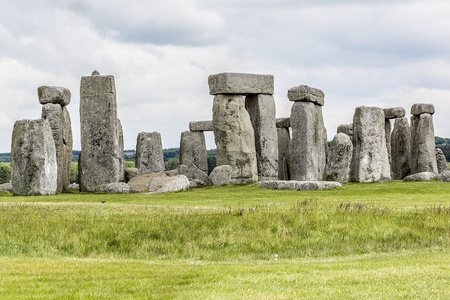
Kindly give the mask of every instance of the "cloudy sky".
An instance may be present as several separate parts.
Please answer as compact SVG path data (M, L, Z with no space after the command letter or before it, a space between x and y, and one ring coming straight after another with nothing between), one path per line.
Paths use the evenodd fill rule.
M188 129L189 121L212 119L212 98L208 92L207 78L211 74L231 72L274 74L277 117L288 117L292 103L287 100L287 89L302 84L322 89L325 94L324 118L330 141L341 123L351 123L355 107L363 105L386 107L404 106L408 114L413 103L433 103L437 109L434 118L436 135L450 138L450 0L426 0L422 1L392 0L365 1L361 0L197 0L14 0L0 0L0 152L9 152L12 130L15 120L40 118L41 110L37 95L37 87L43 85L63 86L71 90L72 100L68 108L71 114L75 149L80 149L79 98L80 79L97 68L102 75L115 75L119 117L123 125L126 149L135 149L137 134L142 131L157 131L161 133L164 148L179 147L180 132ZM207 138L208 148L215 148L212 133Z

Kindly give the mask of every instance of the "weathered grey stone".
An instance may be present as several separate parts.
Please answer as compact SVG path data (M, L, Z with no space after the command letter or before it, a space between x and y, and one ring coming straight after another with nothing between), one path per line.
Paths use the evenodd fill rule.
M195 122L193 121L189 123L189 130L192 131L198 131L202 132L207 131L213 131L212 122L212 120L208 120L210 121L197 121Z
M123 130L122 125L120 119L117 119L117 127L118 143L119 153L123 153L119 157L119 181L124 183L125 179L125 167L124 154L123 156L124 150L124 141Z
M59 104L48 103L43 105L41 118L48 120L51 128L56 150L56 156L58 168L57 173L58 173L57 186L57 192L67 192L70 179L70 169L72 158L72 148L73 142L70 116L66 107L63 107Z
M264 181L259 183L259 188L268 188L278 190L286 189L293 190L298 190L302 191L309 190L318 190L336 188L342 187L341 183L337 182L329 181L289 181L273 180L268 181Z
M113 182L115 183L104 184L100 185L99 190L99 191L109 193L129 193L130 191L130 187L128 184L121 182Z
M47 86L41 86L39 87L38 88L38 94L39 102L42 104L52 103L55 104L59 104L62 106L67 106L70 102L71 98L71 94L69 90L68 89L63 87Z
M113 76L100 76L85 76L81 78L80 95L80 114L81 136L81 144L83 155L81 162L81 166L82 174L80 184L82 191L98 191L100 185L115 182L119 182L123 170L122 165L123 152L119 144L117 109L115 84Z
M202 132L185 131L181 133L180 146L180 154L179 158L181 164L187 166L187 174L184 174L191 180L196 179L200 180L204 182L208 182L208 171L207 154L205 138L204 133Z
M167 192L174 192L184 190L188 190L190 186L190 183L188 179L185 175L178 175L171 177L157 177L150 180L148 188L149 192L148 194L162 193Z
M430 172L438 174L435 150L435 142L433 121L432 114L424 113L417 116L411 116L411 173L413 174L423 172Z
M438 175L436 179L439 181L443 181L448 182L450 181L450 172L449 170L445 170L447 171L444 171Z
M7 183L0 184L0 191L9 192L13 192L13 187L11 182Z
M141 174L145 174L161 172L165 169L164 159L162 146L161 137L159 132L140 132L137 138L135 166L141 171Z
M392 126L390 120L391 119L385 119L385 135L387 152L388 152L389 163L392 164L391 155L391 138ZM392 173L391 171L391 175L392 177Z
M322 111L322 107L311 102L300 102L298 101L293 104L291 111L291 118L292 138L290 144L289 155L290 161L289 165L291 178L293 180L322 180L326 164L327 150L328 147L326 130L324 126Z
M214 168L212 172L210 174L209 178L211 186L215 186L228 185L231 183L232 167L228 165L222 165Z
M287 128L291 127L290 124L290 118L277 118L276 121L276 127L279 128Z
M411 143L411 133L407 118L405 117L395 119L394 128L391 135L391 164L392 178L396 180L401 180L407 176L411 173L410 163Z
M247 74L239 73L222 73L218 74L208 76L209 91L210 95L227 94L241 95L254 94L273 94L274 90L274 80L273 75Z
M393 108L388 108L384 109L385 117L385 119L392 119L405 117L405 115L406 113L404 108L402 107L395 107Z
M403 180L406 181L428 181L436 179L437 175L435 173L429 172L422 172L414 174L405 177Z
M250 95L245 98L246 108L250 116L250 119L254 130L256 155L257 159L258 180L270 180L278 178L278 146L276 122L275 113L276 115L275 103L272 95Z
M176 168L177 173L179 173L176 175L183 175L187 176L189 171L189 170L188 166L183 164L179 164Z
M353 143L353 124L341 124L343 125L339 125L337 129L337 133L343 133L349 136Z
M231 179L231 183L241 183L256 182L258 178L254 131L252 125L249 114L245 108L245 102L242 96L238 95L215 95L213 105L213 125L215 141L217 149L217 166L229 165L233 168Z
M323 106L324 104L324 93L319 89L310 87L306 85L299 85L288 90L288 99L291 101L304 101L316 103L318 105Z
M391 179L389 159L386 145L385 130L385 121L383 109L375 107L368 107L362 106L356 108L353 120L353 143L354 147L351 170L351 180L358 182L379 182L388 181Z
M12 135L11 152L11 181L13 186L14 194L19 195L35 195L54 194L57 189L57 165L55 145L50 126L48 121L43 119L35 120L21 120L15 122Z
M411 108L411 115L413 115L417 116L425 113L433 115L435 113L435 109L433 104L432 104L416 103L418 104L413 104Z
M190 180L190 188L196 188L205 187L207 184L204 182L200 180L196 179L192 180Z
M141 175L140 170L137 168L126 168L125 171L125 178L126 182L128 182L132 179L131 178Z
M326 166L324 178L327 181L336 181L342 183L347 183L349 180L350 170L350 166L352 158L353 152L353 145L351 140L349 136L343 133L338 133L333 139L331 143L330 150L330 156L328 162Z
M148 190L148 186L151 179L158 177L167 177L168 175L163 172L158 172L160 173L145 174L136 176L130 179L127 183L131 188L129 189L133 192L143 192Z
M446 158L444 154L440 148L436 148L435 153L436 157L437 165L438 172L439 174L445 171L448 171L448 164Z
M277 128L278 146L278 180L290 180L289 159L289 155L290 135L289 128L282 127L284 128Z
M78 191L80 189L79 184L75 183L72 183L68 185L68 189L69 191L72 190L76 190Z

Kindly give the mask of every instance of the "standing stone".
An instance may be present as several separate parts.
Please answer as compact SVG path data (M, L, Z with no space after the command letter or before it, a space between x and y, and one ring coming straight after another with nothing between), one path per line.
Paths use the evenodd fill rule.
M141 171L141 174L146 174L162 172L165 168L161 136L159 132L140 132L137 138L135 166Z
M289 128L284 127L280 128L277 128L278 144L278 180L290 180L289 159L289 153L290 137Z
M12 135L11 152L11 178L14 194L19 195L37 195L54 194L57 189L57 165L55 144L50 126L48 121L43 119L36 120L21 120L15 122Z
M423 114L411 116L411 173L413 174L423 172L430 172L438 174L435 150L435 144L433 120L432 115L424 112Z
M249 115L245 107L245 102L243 96L239 95L215 95L213 105L213 125L216 147L217 145L217 166L230 165L232 168L231 183L241 183L256 182L258 178L254 131Z
M391 135L392 127L391 123L389 119L385 119L385 132L386 146L388 153L389 162L391 165Z
M291 111L290 121L292 129L292 138L289 149L291 180L322 180L326 164L327 150L327 136L322 114L322 106L316 105L312 102L302 102L298 101L293 104Z
M353 140L354 148L352 161L351 180L358 182L381 182L391 180L389 159L386 145L385 132L385 121L383 109L375 107L368 107L362 106L356 108L353 120Z
M191 180L198 179L204 183L208 183L208 173L207 152L206 147L205 136L203 132L185 131L181 133L180 146L180 164L187 166L187 173L186 175L190 181Z
M257 95L250 95L246 97L245 102L246 108L250 116L252 124L254 130L258 172L258 181L277 179L278 175L278 146L276 122L275 113L276 115L275 103L272 95L266 95L261 94Z
M350 167L351 162L353 153L353 145L351 140L349 136L343 133L338 133L334 138L331 143L330 152L330 157L326 167L324 179L327 181L336 181L342 183L346 183L349 181Z
M410 162L411 142L411 133L407 117L403 117L395 119L394 128L392 132L391 139L391 162L392 178L396 180L402 180L407 176L411 174Z
M440 174L446 171L448 171L448 164L445 156L443 152L440 148L436 148L436 153L435 151L436 157L438 172Z
M70 169L72 158L72 148L73 142L71 126L71 121L69 113L66 107L64 107L59 104L48 103L43 105L42 110L42 118L48 120L51 128L55 144L57 164L58 165L57 174L57 192L64 192L68 191L68 186L70 183Z
M81 135L81 144L83 155L81 162L82 175L80 187L82 191L98 191L102 184L117 182L121 179L121 165L123 154L119 146L119 140L116 95L114 76L106 76L94 75L82 77L80 89L80 113Z
M121 122L118 118L117 121L117 134L119 138L118 141L119 153L123 153L122 154L119 158L119 181L124 183L125 179L125 162L123 152L124 154L124 143L123 130Z
M353 143L353 124L341 124L343 125L339 125L337 129L337 133L343 133L349 136Z

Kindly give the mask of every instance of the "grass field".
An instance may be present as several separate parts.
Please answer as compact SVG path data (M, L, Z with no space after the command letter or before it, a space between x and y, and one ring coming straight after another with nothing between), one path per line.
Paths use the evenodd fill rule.
M450 299L450 184L443 182L411 182L393 181L384 183L346 184L343 188L323 191L278 191L262 189L253 184L196 189L185 192L152 195L134 194L99 194L77 193L35 197L0 195L0 299L129 299L138 298L161 299L362 299Z

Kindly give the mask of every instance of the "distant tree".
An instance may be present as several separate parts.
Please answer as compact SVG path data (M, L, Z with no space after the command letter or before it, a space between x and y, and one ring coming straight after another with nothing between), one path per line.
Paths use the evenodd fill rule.
M0 163L0 184L6 183L10 182L11 178L11 173L10 164L8 163Z
M177 158L169 158L168 161L165 162L165 169L168 170L175 170L179 164L179 159Z
M126 168L135 168L135 161L132 161L126 160L124 161L125 167Z
M207 157L208 169L208 175L210 174L217 165L216 156L209 156Z

